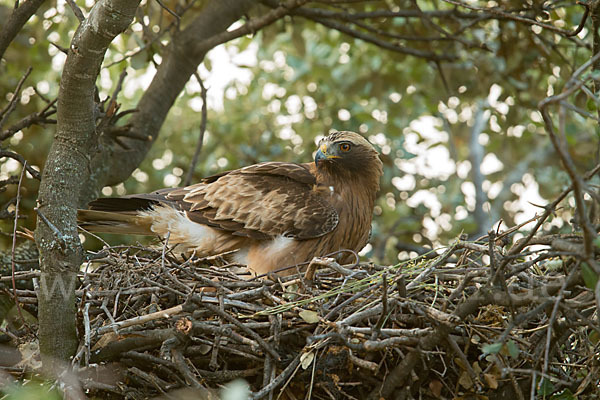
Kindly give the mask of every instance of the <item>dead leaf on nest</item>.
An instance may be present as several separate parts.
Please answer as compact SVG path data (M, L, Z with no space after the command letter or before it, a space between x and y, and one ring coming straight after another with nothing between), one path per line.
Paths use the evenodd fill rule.
M492 389L497 389L498 387L498 383L497 379L495 375L486 373L486 374L483 375L485 380L488 387Z
M310 351L312 352L304 353L302 354L300 359L302 367L305 370L311 365L313 361L315 356L314 352Z
M467 372L463 370L460 377L458 382L462 387L466 389L470 389L473 388L473 382L471 378Z
M443 386L442 382L436 379L429 382L429 388L434 396L434 397L439 398L441 397L441 392L443 388Z
M316 312L308 310L304 310L299 313L299 315L305 322L310 323L317 323L321 320L319 316Z

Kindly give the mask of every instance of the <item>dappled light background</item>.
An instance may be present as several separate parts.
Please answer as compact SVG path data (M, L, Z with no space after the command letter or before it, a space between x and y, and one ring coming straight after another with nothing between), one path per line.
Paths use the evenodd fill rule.
M195 180L217 172L267 160L311 162L317 139L333 130L352 130L364 134L380 152L385 168L375 212L371 242L361 254L380 263L392 264L433 247L444 246L463 233L474 239L499 224L506 228L527 221L569 184L544 130L537 102L560 90L576 66L568 66L551 48L566 39L550 33L544 37L547 42L525 40L525 30L538 28L506 23L514 29L500 29L494 19L465 34L467 42L488 43L488 47L458 52L458 60L441 64L390 52L299 18L291 25L282 20L251 36L243 37L213 50L197 72L207 90L208 120L200 160L194 173ZM0 81L5 103L27 66L34 66L30 82L38 82L22 91L19 107L11 118L16 120L43 107L41 97L56 97L65 56L59 48L69 46L76 24L64 0L43 4L43 27L34 17L24 29L2 67L5 78ZM200 134L202 100L200 83L193 77L171 111L157 142L142 165L122 184L102 189L102 195L111 196L150 191L166 186L182 185ZM112 94L123 71L128 72L118 99L122 110L133 108L150 82L161 59L159 52L167 40L146 41L147 29L161 36L173 19L154 2L143 4L149 12L142 24L137 20L124 35L119 36L108 52L97 83L101 100ZM566 120L567 138L583 171L594 163L597 136L595 122L572 114ZM31 127L10 139L10 145L38 169L43 165L55 126ZM28 178L24 183L21 213L29 217L23 224L33 230L37 181ZM543 227L547 230L571 230L569 211L562 211ZM12 159L0 160L0 181L18 173L21 166ZM565 21L578 20L580 9L569 7L555 9ZM144 238L102 236L109 243L131 243ZM85 246L96 248L102 244L88 235ZM16 188L11 186L1 197L14 197ZM13 222L3 221L2 232L9 232ZM94 1L88 0L79 6L89 11ZM580 41L590 34L585 28L577 35ZM10 237L2 236L3 245L10 245ZM419 2L424 9L433 6L428 2ZM432 32L414 32L425 37Z

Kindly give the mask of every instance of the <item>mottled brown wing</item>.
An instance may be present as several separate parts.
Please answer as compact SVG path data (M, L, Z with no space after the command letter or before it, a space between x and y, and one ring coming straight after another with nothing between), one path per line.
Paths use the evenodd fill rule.
M338 213L321 194L313 190L315 178L306 166L298 164L270 162L254 165L206 179L201 183L184 188L174 190L166 194L167 199L174 202L183 209L192 221L232 232L233 234L259 239L272 238L279 235L300 239L316 238L332 231L338 224Z

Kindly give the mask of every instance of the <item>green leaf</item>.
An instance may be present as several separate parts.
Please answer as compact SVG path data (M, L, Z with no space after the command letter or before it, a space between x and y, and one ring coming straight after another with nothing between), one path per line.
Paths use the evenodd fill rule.
M494 343L486 345L484 345L482 350L484 354L497 354L501 349L503 345L503 343Z
M599 332L596 330L591 330L593 331L589 334L588 339L591 343L595 345L600 342L600 332Z
M600 79L600 70L596 69L595 70L594 69L590 75L593 79Z
M146 50L143 50L134 55L130 58L130 66L134 69L141 69L145 67L147 63L148 59L148 54Z
M563 266L563 262L562 259L558 258L556 259L549 260L543 265L545 266L547 270L552 271L560 270Z
M587 110L591 112L595 112L597 109L597 108L596 104L594 100L590 98L590 99L587 100L587 105L586 103L587 109Z
M520 352L519 348L518 347L515 342L511 339L509 339L506 343L509 354L512 358L517 358Z
M550 397L550 400L576 400L577 398L578 397L574 396L572 392L567 388L560 393L559 394L555 394Z
M542 378L537 390L539 396L548 396L552 394L555 390L555 387L548 379Z
M598 276L594 270L586 263L582 263L581 266L581 271L584 282L586 286L590 289L595 290L597 282L598 282Z
M209 70L209 73L212 69L212 62L209 57L204 57L203 62L204 65L208 72Z

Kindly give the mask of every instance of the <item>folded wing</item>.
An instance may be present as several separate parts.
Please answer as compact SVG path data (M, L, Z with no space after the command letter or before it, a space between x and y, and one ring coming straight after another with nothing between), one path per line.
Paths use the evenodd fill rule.
M283 236L302 240L319 237L331 232L337 226L339 218L338 213L321 191L314 190L315 178L308 165L278 162L267 162L220 174L204 179L201 183L183 188L165 189L148 194L111 198L99 199L90 203L90 210L119 214L121 226L124 214L130 216L138 211L151 209L158 206L174 207L186 215L189 220L238 236L261 240ZM139 223L136 232L131 233L139 233Z

